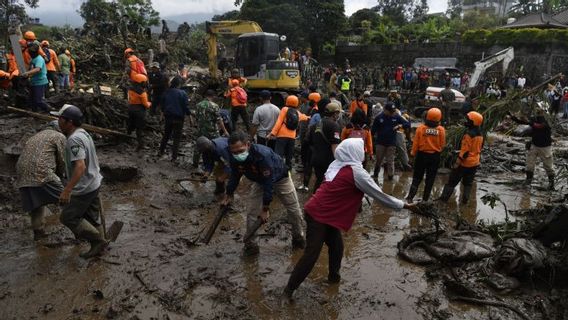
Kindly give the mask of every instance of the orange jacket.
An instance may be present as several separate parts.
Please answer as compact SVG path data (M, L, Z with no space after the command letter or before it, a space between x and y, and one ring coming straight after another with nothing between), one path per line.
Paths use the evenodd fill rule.
M238 79L241 86L241 87L245 85L246 85L247 81L248 80L244 77L234 78L230 77L227 79L227 83L230 89L231 87L231 81L234 79Z
M421 124L416 130L414 137L411 153L412 156L416 156L417 152L431 153L429 154L441 152L445 145L445 128L439 125L435 128L429 127L425 124Z
M60 68L58 57L55 51L51 49L48 49L50 53L50 60L46 65L47 71L58 71Z
M288 107L284 107L280 112L279 116L271 132L271 134L279 138L290 138L295 139L297 130L291 130L286 127L284 123L286 118L287 110L288 112ZM297 110L299 117L299 121L305 121L309 120L309 117Z
M128 90L128 103L132 105L143 105L145 109L149 109L151 106L151 102L149 102L147 93L144 91L141 93L137 93L136 91L132 90Z
M368 105L362 100L353 100L351 103L349 111L351 115L352 114L353 114L357 108L361 109L365 114L366 115L367 115L368 109Z
M127 61L126 72L129 76L130 80L135 81L134 76L138 74L142 74L147 75L144 64L137 56L133 55L131 55L128 59ZM141 64L143 70L139 70L139 64Z
M225 93L225 97L230 97L231 101L231 107L242 107L247 105L242 103L237 99L237 89L235 88L231 88Z
M17 64L15 57L13 53L7 53L6 56L8 64L8 71L11 75L11 79L12 78L19 75L19 72Z
M32 58L28 51L28 48L24 48L23 50L23 54L24 62L26 66L26 69L28 69L31 62ZM40 47L38 51L40 56L41 55L44 59L44 60L46 59L46 55L42 48Z
M468 168L479 166L480 162L480 154L482 149L483 141L483 136L475 136L473 137L466 133L462 139L461 144L461 148L458 156L461 166Z
M368 155L373 155L373 148L372 135L369 129L365 128L366 129L361 129L364 133L364 139L363 137L365 148L365 153L370 154ZM344 127L341 133L341 139L342 141L348 138L354 129L355 128L349 127Z

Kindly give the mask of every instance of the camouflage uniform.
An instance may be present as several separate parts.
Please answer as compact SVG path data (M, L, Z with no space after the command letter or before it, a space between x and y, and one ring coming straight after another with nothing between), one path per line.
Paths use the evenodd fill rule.
M219 137L220 136L217 124L220 118L220 111L219 106L215 103L205 99L196 105L195 112L196 119L197 125L197 131L196 138L200 136L205 136L211 140ZM195 147L193 157L193 165L196 166L198 165L200 154Z

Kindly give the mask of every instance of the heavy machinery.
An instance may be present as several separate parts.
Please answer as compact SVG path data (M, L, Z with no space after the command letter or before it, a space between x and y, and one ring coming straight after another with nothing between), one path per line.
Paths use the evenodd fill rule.
M485 72L489 68L494 65L500 62L503 62L502 69L502 74L505 75L507 71L508 67L510 63L514 58L514 47L510 47L474 63L475 67L474 71L470 79L468 86L469 89L473 88L477 86L481 77Z
M284 60L279 60L281 38L276 34L263 32L261 28L255 21L215 21L206 23L208 49L209 69L211 74L215 79L219 78L217 67L217 35L239 35L235 53L235 65L247 79L246 89L264 89L280 91L297 91L300 86L300 73L298 63L294 61Z

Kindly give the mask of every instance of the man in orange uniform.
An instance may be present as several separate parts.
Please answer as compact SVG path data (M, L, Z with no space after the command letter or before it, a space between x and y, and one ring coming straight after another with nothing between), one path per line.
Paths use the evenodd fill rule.
M20 44L23 54L24 61L26 69L26 70L29 69L29 66L32 59L33 59L28 51L28 47L32 44L37 44L39 48L39 55L43 57L46 63L48 63L50 59L46 56L46 53L41 49L40 44L37 40L34 32L30 31L28 31L24 33L24 39L20 39Z
M270 139L276 138L275 149L276 153L285 159L286 165L289 171L291 170L297 129L300 121L308 121L309 117L297 110L299 103L298 97L294 95L291 95L286 98L285 105L280 112L279 116L271 132L267 138Z
M128 117L129 115L127 132L130 134L135 130L138 144L137 151L143 150L144 146L143 131L145 127L145 121L146 111L151 107L146 90L146 83L148 80L146 76L138 73L131 82L130 88L128 90Z
M368 108L368 106L363 97L363 96L360 91L359 92L358 90L356 99L353 100L350 105L349 112L352 116L356 109L361 109L364 113L366 117L367 116Z
M480 128L483 121L483 116L477 112L473 111L466 114L466 126L468 130L462 139L461 144L461 148L455 165L450 175L448 182L444 187L440 200L445 202L449 199L458 183L462 181L464 188L461 202L466 205L469 199L475 174L480 162L480 155L483 143L483 137Z
M129 77L131 81L135 81L134 79L136 75L141 74L147 77L147 73L143 61L138 58L135 54L134 50L130 48L126 48L124 52L124 56L126 60L125 67L125 73Z
M246 128L246 132L250 132L250 125L249 116L247 110L247 98L246 93L237 79L233 79L230 83L231 87L225 94L225 97L230 97L231 111L231 119L234 130L238 129L237 128L237 124L238 118L240 116L244 123Z
M439 166L441 152L445 145L445 129L440 124L442 117L442 113L440 109L436 108L430 108L426 115L425 123L419 126L416 131L413 142L411 154L415 159L414 164L414 171L412 183L406 199L411 204L425 173L426 177L422 200L428 202Z
M44 52L49 52L49 57L50 57L49 61L46 61L47 73L48 80L51 82L53 87L56 94L59 92L59 82L58 73L60 69L60 65L57 54L54 50L49 48L49 41L45 40L41 42L41 47ZM45 91L49 93L49 90Z

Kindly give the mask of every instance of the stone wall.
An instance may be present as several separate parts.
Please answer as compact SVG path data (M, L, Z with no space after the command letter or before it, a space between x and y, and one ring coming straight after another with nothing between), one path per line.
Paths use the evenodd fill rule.
M386 45L352 46L336 46L335 63L341 66L347 57L353 67L361 64L370 65L392 66L397 65L412 65L416 57L456 57L458 61L457 67L464 70L473 70L474 62L480 60L484 53L486 57L507 47L501 46L483 47L458 43L438 43L434 44L408 44ZM509 70L518 70L522 66L528 80L534 83L539 82L546 76L561 72L568 73L568 48L559 46L535 44L531 46L515 46L515 58L510 66Z

